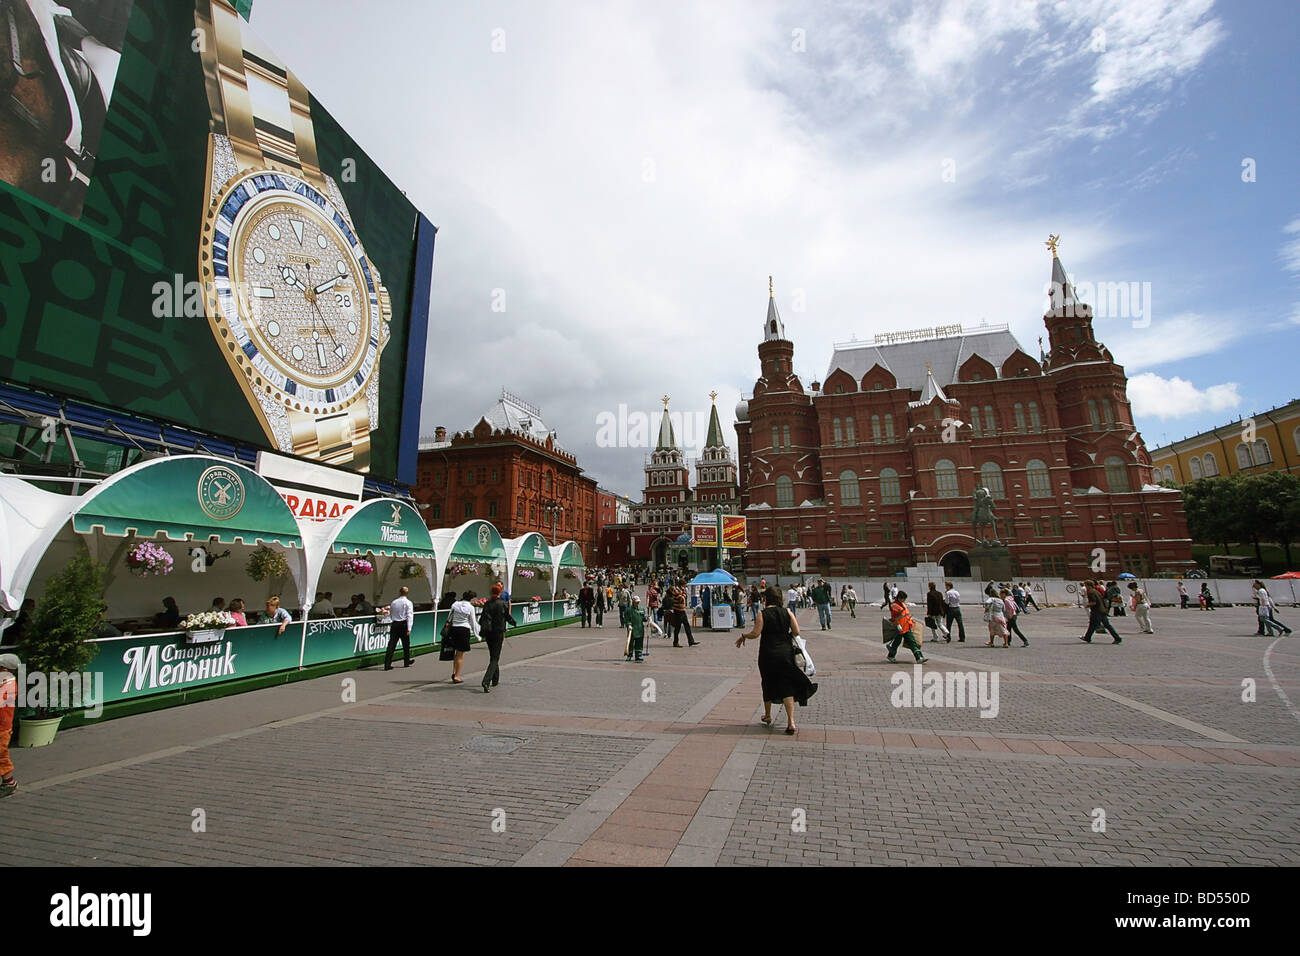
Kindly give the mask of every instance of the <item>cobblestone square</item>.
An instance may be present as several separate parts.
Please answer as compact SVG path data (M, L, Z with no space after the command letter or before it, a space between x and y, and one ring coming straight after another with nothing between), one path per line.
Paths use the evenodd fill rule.
M1243 615L1160 611L1155 636L1139 635L1132 617L1116 620L1125 643L1083 645L1079 610L1056 607L1024 618L1032 647L986 648L972 627L967 644L927 643L924 673L997 674L997 716L984 718L974 706L897 707L890 699L899 680L913 680L912 665L886 663L870 612L820 632L811 613L801 612L820 684L793 737L763 727L754 647L734 648L735 632L700 632L701 647L679 649L654 638L648 662L626 663L619 630L568 627L507 640L501 686L485 696L477 684L487 654L472 650L463 686L449 683L449 666L425 656L411 670L363 670L64 731L50 748L14 751L20 790L0 805L4 864L67 865L802 865L1294 865L1300 862L1300 657L1292 641L1244 634ZM357 678L357 702L341 702L340 680Z

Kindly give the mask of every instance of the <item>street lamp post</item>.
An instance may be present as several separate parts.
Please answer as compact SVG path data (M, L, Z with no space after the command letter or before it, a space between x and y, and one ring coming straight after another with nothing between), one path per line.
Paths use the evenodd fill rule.
M563 505L553 501L544 505L543 509L544 513L549 514L552 519L552 544L557 544L557 534L558 518L565 510Z

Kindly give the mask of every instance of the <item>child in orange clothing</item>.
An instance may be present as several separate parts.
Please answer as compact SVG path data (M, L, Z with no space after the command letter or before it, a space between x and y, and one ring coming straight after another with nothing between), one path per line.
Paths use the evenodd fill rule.
M9 753L9 742L12 730L17 696L18 683L15 675L20 665L19 659L13 654L0 655L0 798L7 797L16 791L17 785L14 775L14 769Z
M927 662L913 633L914 622L906 603L907 593L899 590L894 600L890 605L890 625L895 635L888 645L888 658L890 662L895 662L895 655L900 643L904 643L914 654L917 663Z

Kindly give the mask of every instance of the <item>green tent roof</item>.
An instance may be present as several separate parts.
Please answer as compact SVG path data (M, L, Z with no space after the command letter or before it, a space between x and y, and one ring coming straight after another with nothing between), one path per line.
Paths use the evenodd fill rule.
M574 542L570 541L565 543L563 551L561 555L560 566L565 567L585 567L585 561L580 549Z
M148 462L115 475L87 494L85 502L73 516L73 528L79 533L88 533L98 526L108 535L152 537L161 533L174 540L207 540L214 537L224 543L277 542L285 546L303 546L294 514L274 487L250 469L231 461L201 456L177 456Z
M505 560L505 551L503 541L497 529L487 521L476 521L467 525L454 542L450 556L453 560L466 561L481 561L495 559Z
M550 568L552 564L550 552L542 535L536 532L529 532L522 540L515 559L515 566L540 567Z
M333 550L339 552L428 558L433 556L433 545L429 531L418 514L409 504L393 499L376 499L362 505L348 515L334 540Z

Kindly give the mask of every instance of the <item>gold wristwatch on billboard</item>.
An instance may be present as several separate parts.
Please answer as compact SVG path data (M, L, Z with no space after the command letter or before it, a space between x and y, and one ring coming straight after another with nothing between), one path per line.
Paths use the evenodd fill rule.
M377 428L380 356L390 336L391 303L378 271L367 258L336 182L320 170L307 90L251 33L228 0L196 0L196 42L202 57L211 112L204 216L198 264L210 329L273 446L290 453L363 472L370 470L371 432Z

